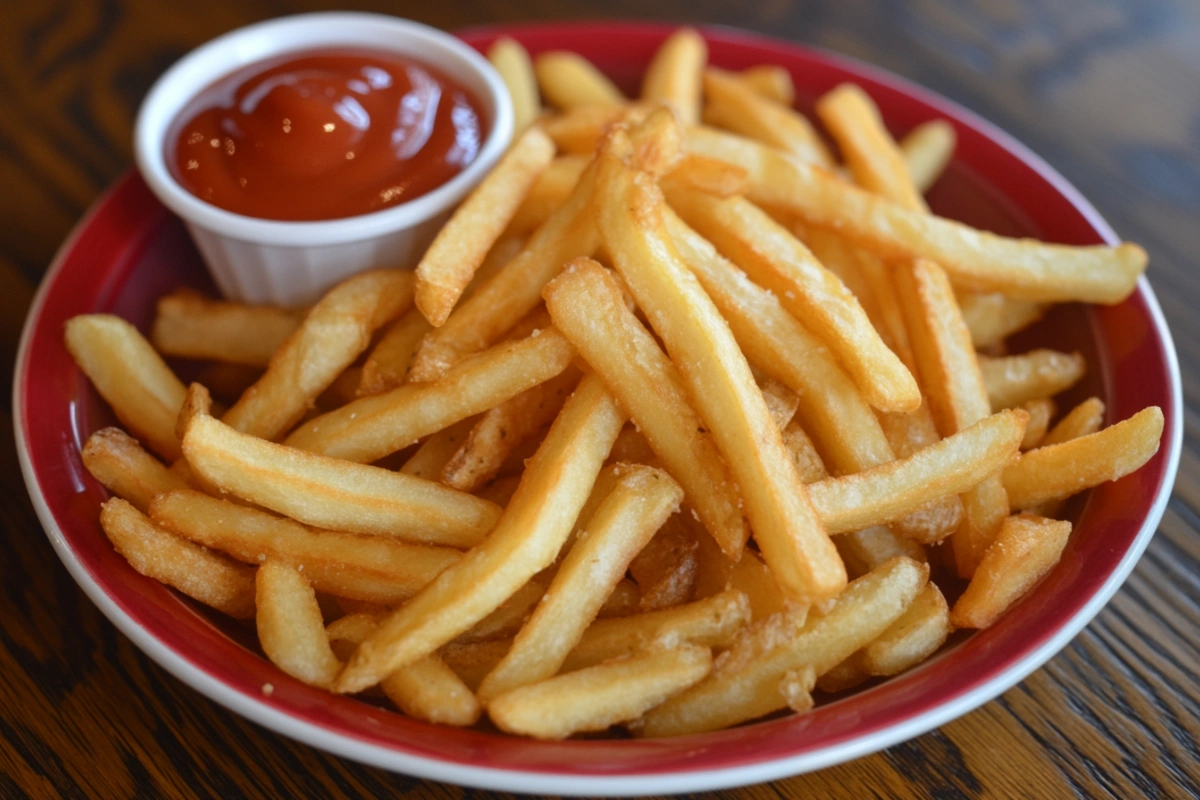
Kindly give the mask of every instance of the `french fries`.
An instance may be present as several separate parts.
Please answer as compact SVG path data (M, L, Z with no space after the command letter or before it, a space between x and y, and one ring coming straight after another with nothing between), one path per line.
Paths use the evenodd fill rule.
M1080 248L1001 238L931 215L922 196L952 157L954 127L932 120L894 142L870 96L848 84L820 97L816 111L843 159L840 164L794 102L791 74L770 64L735 73L708 63L703 37L685 28L663 42L634 101L577 55L547 52L533 65L519 43L500 39L489 53L513 94L518 135L508 154L447 222L415 271L375 270L344 281L307 311L245 306L178 290L160 299L149 343L128 322L100 313L67 324L65 344L126 429L98 429L80 450L85 468L108 492L99 527L133 568L230 617L254 620L264 655L292 677L343 694L379 688L401 713L435 724L474 726L485 712L500 731L552 740L618 725L639 737L697 734L784 711L807 713L832 693L915 667L940 649L953 629L990 627L1050 572L1068 546L1072 523L1055 519L1073 494L1135 471L1156 453L1166 420L1154 406L1104 429L1104 403L1092 397L1054 424L1062 396L1088 369L1081 356L1009 341L1065 299L1117 303L1131 292L1146 260L1137 245ZM202 359L187 391L161 356Z

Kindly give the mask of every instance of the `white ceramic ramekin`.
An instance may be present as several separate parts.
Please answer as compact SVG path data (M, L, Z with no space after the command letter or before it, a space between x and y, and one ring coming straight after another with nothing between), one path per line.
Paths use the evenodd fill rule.
M360 13L314 13L271 20L228 33L196 49L169 69L154 85L140 108L135 131L135 154L140 173L160 200L183 219L222 293L236 300L294 306L311 303L327 288L351 274L374 267L413 266L450 212L493 166L509 144L514 126L511 102L502 80L482 56L453 36L421 24L389 16ZM192 195L175 180L167 167L165 141L177 116L196 95L222 77L254 63L282 55L325 48L387 51L405 55L433 66L460 83L480 99L488 131L477 158L454 178L431 192L392 208L359 216L316 222L289 222L258 219L223 210Z

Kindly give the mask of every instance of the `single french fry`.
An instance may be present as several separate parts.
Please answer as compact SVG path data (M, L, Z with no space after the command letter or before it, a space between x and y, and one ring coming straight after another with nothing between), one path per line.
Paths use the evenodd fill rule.
M1089 434L1097 432L1102 427L1105 410L1105 404L1096 397L1092 397L1076 406L1051 429L1046 434L1040 442L1041 447L1062 443Z
M642 549L670 514L676 510L683 495L682 489L665 473L650 467L632 466L623 470L614 489L596 511L587 525L587 534L576 541L566 556L547 592L547 596L519 632L505 657L480 685L477 695L485 707L498 696L518 687L538 682L554 675L622 577L634 556Z
M198 544L224 552L244 563L257 565L268 558L302 568L317 590L340 596L387 604L396 603L410 596L463 555L452 548L410 544L393 539L316 530L266 512L237 505L190 490L175 490L155 497L148 514L156 524Z
M748 534L742 515L738 492L711 434L691 406L680 373L625 304L615 278L591 259L576 259L545 290L547 306L556 324L621 402L666 468L682 485L690 501L724 552L733 557L740 552Z
M1020 448L1024 451L1039 446L1049 428L1049 424L1057 409L1055 402L1050 398L1038 398L1021 404L1021 408L1030 415L1025 434Z
M1075 301L1115 304L1130 295L1147 264L1146 251L1131 242L1116 246L1070 246L1001 237L932 215L915 212L849 184L820 169L745 138L698 127L690 130L689 145L691 152L730 161L747 170L750 178L749 200L798 214L810 223L836 228L848 237L890 259L928 258L940 264L952 275L956 285L980 291L1003 291L1023 299L1054 302Z
M79 367L110 406L119 420L136 436L167 461L177 460L181 453L174 427L186 393L184 386L141 334L125 320L105 313L75 316L66 323L65 345Z
M415 268L415 304L434 327L441 327L488 252L504 231L532 186L554 156L554 143L536 126L525 130L498 163L459 206L441 229Z
M1008 336L1030 326L1042 318L1050 308L1049 304L1012 298L1000 292L965 292L958 292L959 305L971 335L972 341L977 349L998 345Z
M408 383L383 394L361 398L336 410L315 418L297 428L285 441L288 446L362 463L376 461L460 420L479 414L564 371L570 364L575 351L553 327L525 339L501 343L460 363L437 380L429 383Z
M615 265L666 346L690 390L693 402L715 439L742 494L755 539L786 595L798 599L822 599L839 591L847 577L839 556L815 515L776 426L772 422L747 363L724 319L672 246L663 222L664 199L650 176L627 167L611 153L600 152L597 180L598 224Z
M737 76L740 80L762 96L786 107L792 107L795 102L795 90L791 75L785 68L777 65L758 65L741 71Z
M558 156L546 166L528 192L510 222L504 234L509 237L527 236L540 226L567 200L590 161L590 155L567 154ZM520 253L518 248L506 261Z
M328 687L342 666L332 652L313 588L303 574L290 565L268 560L256 570L256 621L259 641L267 657L285 672L305 683L323 688Z
M357 395L362 396L380 394L400 386L405 380L413 358L425 335L433 328L417 308L412 308L388 325L385 331L368 355L363 365Z
M1047 349L1037 349L1024 354L994 358L979 357L979 366L992 410L997 410L1019 406L1028 401L1052 396L1071 387L1082 378L1086 369L1086 362L1080 353L1069 354Z
M831 534L847 532L890 522L939 497L961 493L1002 469L1017 452L1023 437L1027 414L1020 410L1010 410L993 415L911 456L860 472L835 478L829 478L807 485L809 497L819 517Z
M927 207L909 172L907 163L899 147L885 128L877 107L865 91L855 84L842 84L820 98L815 107L816 113L837 142L856 183L867 190L888 198L911 210L927 212Z
M607 106L620 106L627 100L611 81L586 59L574 53L563 51L552 51L538 55L534 61L534 69L542 94L551 105L564 110L594 105Z
M407 715L434 723L463 727L475 724L482 714L482 706L470 689L445 663L437 654L432 654L393 672L381 680L381 687L388 698Z
M451 425L427 437L416 451L401 467L399 471L404 474L430 481L441 482L442 471L467 438L476 421L476 418L467 418ZM463 492L460 487L451 487Z
M699 120L701 77L707 58L707 46L702 36L694 29L685 27L677 30L661 44L644 75L641 96L646 101L665 101L671 105L685 124L694 124Z
M699 191L721 197L728 197L744 193L748 187L748 179L745 171L735 165L719 160L693 154L686 154L664 179L673 185L672 191Z
M1154 405L1138 412L1131 417L1098 432L1078 437L1062 443L1037 448L1022 454L1019 460L1003 471L1003 482L1013 509L1028 509L1045 502L1067 497L1105 482L1116 480L1139 468L1157 452L1164 427L1164 418L1161 410Z
M697 193L685 194L673 193L669 200L681 217L748 273L756 282L775 293L782 305L830 348L872 406L887 411L913 411L920 405L920 394L913 376L893 352L886 347L855 297L835 275L821 265L804 245L757 207L742 198L717 198Z
M540 103L536 78L534 74L532 62L528 53L522 45L510 37L499 37L487 51L488 59L500 74L508 90L513 105L514 129L518 134L523 131L540 115Z
M353 276L328 292L310 311L302 324L275 353L266 372L221 419L240 432L271 440L277 440L302 418L318 397L369 345L375 330L401 314L412 304L413 274L400 270L378 270Z
M922 193L928 191L943 173L953 156L957 138L956 131L952 124L944 120L936 119L921 124L915 127L901 139L899 144L913 182Z
M233 495L314 526L356 533L401 537L412 541L468 548L482 540L500 516L500 508L486 501L432 482L373 466L357 464L298 450L243 434L209 416L199 416L190 421L183 450L194 472Z
M597 377L586 377L560 414L527 469L519 488L490 536L382 623L378 632L362 644L335 684L334 690L342 693L359 691L373 685L394 670L428 655L487 615L538 572L552 562L565 541L615 439L626 419Z
M992 624L1049 572L1060 559L1071 532L1071 523L1022 514L1007 518L994 542L985 553L971 581L952 609L950 619L957 628L986 628Z
M710 67L704 70L703 81L707 102L704 111L704 122L727 129L777 148L807 162L832 169L834 161L828 149L807 118L793 110L790 106L777 103L754 90L736 74Z
M858 657L863 668L869 675L886 676L898 674L922 662L940 648L950 633L949 608L943 595L934 582L929 582L914 598L903 614L878 637L860 651Z
M118 428L109 427L98 430L90 436L81 453L84 466L109 491L133 505L136 509L144 513L153 497L163 492L187 487L187 483L145 451L136 440Z
M562 739L576 732L605 730L615 724L634 720L669 697L691 686L708 674L712 666L711 650L694 645L683 645L675 648L651 650L518 688L494 698L488 706L489 718L503 730L542 739Z
M753 719L787 706L787 697L780 687L787 674L811 665L818 677L884 632L902 613L928 579L928 566L898 557L846 586L824 614L798 614L790 611L751 625L715 665L711 676L648 713L639 735L647 737L675 736L718 729Z
M234 302L213 300L191 290L181 289L161 297L156 304L156 314L149 339L158 351L164 355L199 359L208 359L257 367L266 367L276 350L300 325L305 312L270 306L255 306Z
M112 498L102 505L100 515L101 526L117 551L140 573L173 587L186 595L237 619L249 619L255 615L254 570L159 527L130 503L120 498Z
M895 535L889 527L881 526L873 526L835 536L834 540L850 574L857 577L867 574L893 558L904 557L920 563L927 563L927 556L925 550L918 542Z

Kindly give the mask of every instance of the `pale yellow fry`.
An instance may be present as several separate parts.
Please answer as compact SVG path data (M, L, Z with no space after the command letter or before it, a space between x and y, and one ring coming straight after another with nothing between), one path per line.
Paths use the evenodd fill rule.
M704 122L730 130L786 152L804 161L828 169L834 167L834 159L808 119L791 108L776 102L757 92L736 74L710 67L704 70L703 81L707 101L704 111Z
M741 551L748 535L737 490L714 439L690 404L683 377L625 304L615 279L593 260L579 259L571 262L560 276L545 287L547 306L557 325L625 407L666 468L680 482L694 508L724 552L734 558Z
M514 131L518 132L524 131L540 114L540 103L537 84L529 54L521 44L509 37L501 37L494 42L487 52L487 57L499 73L505 84L513 104L514 122Z
M897 536L888 526L874 526L860 530L849 532L833 538L847 566L849 573L856 577L864 575L893 558L904 557L920 563L927 563L927 558L924 548L915 541Z
M1019 410L1010 410L991 416L908 457L860 472L836 478L829 478L807 485L810 499L819 517L831 534L857 530L874 525L885 524L932 500L951 494L960 494L1000 470L1017 452L1023 436L1027 414Z
M466 440L476 421L476 418L467 418L445 428L427 437L413 455L401 467L399 471L404 474L430 481L441 482L441 474L446 465ZM449 487L462 491L461 487Z
M415 269L415 304L434 327L440 327L445 321L489 251L504 231L532 186L554 156L554 143L536 126L524 131L499 162L457 208L430 245Z
M943 173L953 156L957 138L956 132L952 124L944 120L931 120L915 127L900 140L899 144L913 182L922 193L928 191Z
M300 326L305 312L270 306L255 306L227 301L213 300L191 290L181 289L161 297L156 304L156 314L149 339L163 355L213 360L266 368L275 351Z
M702 36L694 28L679 28L661 44L644 75L641 96L646 101L665 101L671 105L685 124L693 124L699 121L701 85L701 75L707 59L707 46Z
M489 717L501 730L542 739L563 739L575 732L605 730L613 725L634 720L666 699L694 684L708 674L712 665L711 650L694 645L683 645L675 648L648 651L518 688L495 698L488 706Z
M774 293L784 307L829 347L872 406L887 411L914 411L922 402L914 377L892 351L884 344L859 302L835 274L824 268L804 245L761 210L743 198L716 198L698 193L684 194L674 193L670 202L681 217L748 273L755 282Z
M538 682L556 674L570 651L625 573L630 562L678 505L683 495L682 489L665 472L644 466L631 466L622 471L613 490L592 516L585 531L568 552L547 592L547 596L519 632L506 656L480 685L476 696L486 706L498 696L518 687Z
M916 596L902 615L877 638L860 651L860 661L865 671L870 675L886 676L898 674L925 660L939 649L950 633L949 610L946 600L936 585L930 581Z
M906 160L884 125L878 110L873 101L858 85L843 84L819 98L815 107L816 112L837 143L856 183L869 191L890 199L910 210L928 212L927 207L909 172Z
M976 290L1003 291L1024 299L1046 301L1078 301L1111 304L1120 302L1132 292L1148 261L1144 250L1131 242L1116 246L1070 246L1001 237L953 221L913 211L847 183L818 168L750 140L709 129L693 128L688 142L692 152L730 161L746 169L750 177L749 199L765 206L795 212L811 223L837 228L845 235L891 259L926 257L940 263L954 278L956 284Z
M1026 450L1039 446L1048 430L1050 421L1056 412L1057 408L1053 398L1038 398L1021 404L1021 408L1030 415L1021 449Z
M381 687L388 698L407 715L434 723L463 727L475 724L482 714L482 706L468 687L445 663L437 654L431 654L386 676L381 682Z
M83 464L93 476L112 493L127 501L144 513L155 495L178 488L187 488L187 483L142 449L139 443L119 428L109 427L97 431L90 436L81 453Z
M237 619L249 619L255 615L254 570L157 526L130 503L120 498L112 498L102 505L100 515L101 526L117 551L140 573L173 587L186 595Z
M418 308L412 308L390 324L371 351L363 365L357 395L364 396L380 394L395 388L404 383L413 358L424 337L433 329Z
M1013 509L1028 509L1044 502L1067 497L1105 482L1116 480L1138 469L1157 452L1164 427L1164 418L1161 410L1155 405L1138 412L1131 417L1098 432L1078 437L1062 443L1037 448L1022 454L1019 460L1003 471L1003 482Z
M1105 410L1105 404L1096 397L1092 397L1076 406L1053 427L1047 433L1040 443L1040 447L1062 443L1078 437L1096 432L1102 427Z
M590 212L594 169L590 166L583 174L566 202L530 237L522 252L497 272L495 276L456 308L444 325L427 336L416 356L409 377L409 381L424 382L435 380L466 356L484 349L500 339L539 304L543 286L558 273L565 262L573 257L592 254L599 244L599 236Z
M105 314L73 316L65 325L65 345L76 363L128 430L166 460L175 461L180 455L179 439L175 434L175 423L186 393L184 386L136 328L121 318Z
M566 369L574 355L573 349L555 329L547 328L525 339L501 343L462 362L433 382L420 384L408 383L386 393L362 398L301 425L286 440L286 445L347 460L367 463L376 461L460 420L479 414L560 373Z
M590 62L578 54L562 51L552 51L538 55L534 62L535 73L543 96L552 105L560 109L569 110L578 107L597 105L605 106L622 105L626 99L618 88Z
M953 607L950 617L952 624L959 628L985 628L991 625L1040 581L1060 559L1071 532L1071 523L1022 514L1007 518L994 542L985 553L970 583Z
M673 247L663 223L663 199L650 175L633 171L609 154L602 153L597 186L600 225L606 247L636 300L664 342L690 390L692 400L715 439L743 496L746 514L759 547L785 593L798 600L829 597L843 587L846 573L834 546L820 526L776 426L772 422L747 363L723 317Z
M531 461L516 493L489 537L383 622L378 632L362 644L335 684L335 692L355 692L370 687L394 670L430 654L494 610L539 571L553 562L574 524L617 434L626 419L597 377L585 378L556 420L547 437Z
M1042 318L1050 308L1049 304L1013 298L999 292L959 292L958 297L960 308L971 335L972 341L977 349L1000 344L1008 336L1028 327Z
M341 664L333 653L326 635L320 609L312 586L300 571L289 565L269 560L258 568L256 576L256 624L259 641L267 657L285 672L305 683L323 688L328 687L341 668Z
M761 65L745 69L738 73L738 78L755 91L762 96L787 107L793 106L795 102L795 90L791 75L785 68L775 65Z
M412 303L413 277L410 271L380 270L354 276L330 290L312 309L301 326L275 353L266 372L222 418L225 423L242 432L270 440L277 440L302 418L318 397L369 345L374 331L405 311Z
M540 174L510 221L505 236L527 236L546 221L568 198L591 159L590 155L569 154L556 157Z
M317 589L341 596L387 604L409 597L462 555L459 551L450 548L415 545L393 539L315 530L269 513L237 505L190 490L176 490L158 496L150 505L150 517L159 525L197 543L224 552L248 564L258 564L268 558L302 568Z
M754 624L715 665L710 677L647 714L639 735L650 737L673 736L719 729L758 717L787 706L787 698L780 686L787 674L811 665L818 677L884 632L902 613L928 579L928 566L898 557L847 585L824 614L811 614L809 619L788 612Z
M420 542L466 548L478 544L500 517L500 509L489 502L433 482L373 466L353 463L279 445L241 433L209 416L193 418L184 441L184 452L193 471L228 493L313 526L358 533L398 537Z
M1016 407L1028 401L1052 396L1071 387L1082 378L1086 370L1086 361L1080 353L1064 353L1048 349L1037 349L1024 354L994 358L979 356L979 366L990 403L993 410Z

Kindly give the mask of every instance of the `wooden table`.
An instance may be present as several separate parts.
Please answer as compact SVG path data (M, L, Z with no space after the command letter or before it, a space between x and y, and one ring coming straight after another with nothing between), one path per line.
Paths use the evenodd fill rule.
M1151 255L1151 277L1175 336L1184 372L1187 430L1180 479L1157 536L1123 590L1069 647L1018 687L940 730L851 763L768 785L718 793L722 797L1179 797L1200 792L1200 532L1200 453L1192 437L1200 400L1195 364L1200 355L1200 284L1195 263L1200 246L1200 7L1198 0L965 0L961 2L858 0L694 4L675 0L655 7L655 17L740 26L872 61L943 93L1011 132L1068 176L1125 238L1145 244ZM187 688L141 654L82 595L48 546L19 475L9 414L3 420L0 640L0 797L445 797L486 795L393 775L313 750L250 724ZM5 2L0 8L0 374L9 380L22 321L40 277L67 233L93 201L131 162L131 128L137 105L153 79L185 51L222 32L267 17L333 5L315 0L212 0L206 3L170 3L151 0L66 0L57 3ZM442 28L519 19L647 16L647 4L457 2L431 3L360 1L358 7L415 18Z

